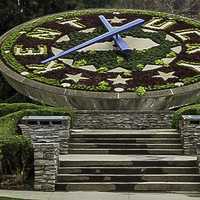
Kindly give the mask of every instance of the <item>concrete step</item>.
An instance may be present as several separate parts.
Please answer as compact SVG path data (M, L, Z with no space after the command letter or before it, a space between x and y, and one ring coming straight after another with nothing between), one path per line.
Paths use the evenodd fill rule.
M177 144L181 144L181 139L179 138L79 138L75 137L77 138L71 138L69 142L72 143L143 143L163 144L161 143L170 144L174 143Z
M58 174L57 178L57 182L59 183L68 182L116 182L200 182L200 174Z
M64 156L59 156L59 165L56 188L59 191L90 191L113 192L155 191L200 191L200 177L199 170L197 166L197 158L190 156L182 156L183 152L180 134L174 129L154 129L152 130L72 130L70 139L69 140L69 154ZM66 153L64 151L60 153Z
M60 144L60 147L67 148L69 145L68 146L69 142L68 144Z
M74 134L74 133L71 134L71 138L104 138L180 138L180 134L178 133L171 133L167 132L159 133L140 133L136 132L130 133L123 133L125 132L119 133L112 133L114 132L109 133L105 132L107 133L78 133Z
M200 191L200 182L128 182L130 183L124 182L90 182L76 183L71 182L67 183L57 183L56 186L56 190L61 191L89 191L110 192L125 192L144 191Z
M145 129L141 130L127 129L71 129L71 133L75 133L73 134L80 133L123 133L121 132L126 133L163 133L168 132L173 133L177 133L177 129Z
M60 167L58 173L61 174L112 174L110 173L115 174L179 174L177 173L185 174L189 174L193 173L194 175L196 172L196 175L199 171L198 167L120 167L114 166L116 167Z
M81 155L73 154L67 154L69 155L61 156L59 157L60 167L114 167L196 167L197 165L197 158L192 156L186 156L164 155L99 155L79 154Z
M70 148L69 151L70 154L112 154L125 155L132 154L147 155L151 154L152 155L182 155L183 153L183 149L149 149L145 148L135 149L113 149L109 148L105 149L101 148L95 149L84 149L86 148L81 149L77 148L78 149L72 148Z
M180 149L182 148L182 144L151 144L131 143L69 143L69 148L82 149L86 148L87 149L92 148L90 149L101 148L109 149L109 148L113 149L117 148L122 149L136 149L141 148L158 149Z
M61 148L59 153L64 152L68 152L69 148Z
M68 150L62 150L58 153L61 155L67 155L69 153Z

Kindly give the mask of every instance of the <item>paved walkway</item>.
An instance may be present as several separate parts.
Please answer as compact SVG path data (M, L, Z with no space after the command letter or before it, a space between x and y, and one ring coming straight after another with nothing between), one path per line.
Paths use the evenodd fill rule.
M20 191L0 190L0 197L9 197L26 199L39 200L196 200L200 199L200 193L191 192L185 193L114 193L92 192L57 192L53 193L45 192Z

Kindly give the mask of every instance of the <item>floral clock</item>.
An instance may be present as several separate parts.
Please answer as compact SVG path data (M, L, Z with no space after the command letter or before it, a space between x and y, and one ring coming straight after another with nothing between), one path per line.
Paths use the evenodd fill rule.
M65 91L65 96L70 95L70 91L75 91L76 96L82 96L84 91L87 92L87 99L92 92L101 98L101 92L104 99L107 94L112 94L111 99L120 98L118 94L124 98L126 94L128 99L135 95L144 96L157 91L175 94L177 89L186 88L186 94L188 91L188 86L195 85L191 90L198 90L200 78L200 23L187 18L161 13L143 11L125 10L87 10L72 12L62 13L40 18L21 25L15 28L3 36L1 40L1 57L2 63L0 69L7 79L14 79L14 77L19 77L11 85L21 92L40 101L43 101L38 97L36 98L27 88L20 90L21 86L17 87L17 83L19 79L31 81L36 88L44 86L54 88L53 92L56 94L56 88ZM124 41L128 44L130 51L127 53L120 52L112 39L96 43L64 57L52 61L45 64L41 64L42 61L63 51L100 35L107 31L99 19L99 15L104 15L113 27L121 26L138 18L144 19L145 23L141 26L121 34ZM6 70L15 73L15 76L10 73L6 74ZM57 105L59 103L48 103Z

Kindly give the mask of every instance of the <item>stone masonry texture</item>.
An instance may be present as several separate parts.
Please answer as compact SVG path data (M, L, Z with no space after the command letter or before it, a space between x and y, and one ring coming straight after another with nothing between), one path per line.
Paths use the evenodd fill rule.
M146 111L148 112L128 111L106 111L100 110L102 111L77 111L73 126L73 128L78 128L105 129L152 129L171 128L171 122L172 112L152 112Z
M198 121L195 116L195 121L193 117L193 116L186 115L182 117L182 119L179 124L179 127L181 134L183 144L184 152L185 155L197 155L197 147L200 142L200 126L199 121Z
M56 178L57 176L58 166L59 148L59 144L53 143L35 143L33 144L34 152L34 166L35 172L34 185L34 189L40 191L46 191L51 192L55 191Z

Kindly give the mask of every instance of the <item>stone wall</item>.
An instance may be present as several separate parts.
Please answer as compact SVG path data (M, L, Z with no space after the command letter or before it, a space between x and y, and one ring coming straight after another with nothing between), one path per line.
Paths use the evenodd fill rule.
M184 150L184 154L187 155L197 155L197 146L199 142L200 144L200 116L196 115L184 115L183 114L182 119L179 124L179 127L181 134Z
M152 129L171 128L171 124L172 122L171 118L172 116L172 112L158 112L160 111L153 112L145 111L147 112L127 111L112 111L108 110L106 111L100 110L102 111L77 111L73 126L73 128L78 128L105 129Z

